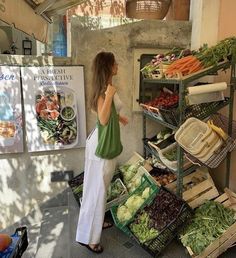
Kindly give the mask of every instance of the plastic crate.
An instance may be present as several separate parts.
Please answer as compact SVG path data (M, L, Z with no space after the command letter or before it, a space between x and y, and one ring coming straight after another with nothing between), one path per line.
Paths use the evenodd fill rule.
M128 192L125 186L120 178L117 178L114 182L118 180L119 181L120 181L123 187L123 190L121 194L116 198L106 203L106 211L108 211L112 206L119 205L119 203L120 203L125 200L126 200L128 196ZM80 202L80 206L82 202L82 197L81 196L79 200Z
M82 173L76 176L70 180L68 182L69 185L78 204L80 207L80 198L82 197L83 185L84 176L84 172L82 172Z
M82 173L76 176L70 180L69 179L68 183L77 202L79 206L81 205L81 201L83 190L83 184L84 176L84 172L82 172ZM117 170L114 175L112 181L116 180L119 176L119 171Z
M195 117L201 119L205 118L206 117L215 112L215 110L219 108L224 106L227 101L228 103L228 98L224 98L226 99L223 101L219 101L207 103L198 104L189 106L186 107L185 112L185 120L190 117ZM177 126L179 122L179 109L177 108L163 109L165 108L159 108L159 113L163 120L173 125Z
M183 203L178 215L177 216L169 225L162 230L156 238L146 245L143 245L143 248L155 257L159 256L159 255L168 245L187 224L190 220L192 218L193 212L187 203Z
M114 182L114 183L119 182L120 182L121 186L122 184L123 189L120 195L115 198L114 199L109 201L108 203L107 201L106 208L107 210L111 208L112 206L117 205L128 197L128 193L127 189L120 178L117 178Z
M140 186L134 191L130 194L129 194L127 199L120 204L121 205L123 205L129 197L130 197L136 194L142 193L143 191L146 187L150 187L150 190L151 192L149 196L144 202L141 206L132 217L130 220L124 222L120 222L118 218L117 217L117 210L119 206L112 206L110 210L114 221L116 226L122 230L122 229L134 219L135 215L139 210L143 209L146 205L150 204L155 197L159 189L159 188L154 182L151 177L144 174L142 177L142 182Z
M181 202L181 205L179 210L177 214L173 214L174 219L160 231L157 237L143 244L140 243L138 239L132 232L129 227L129 225L123 228L122 227L122 231L130 237L138 242L141 246L143 248L148 252L154 257L158 257L160 254L168 245L178 234L187 224L191 219L193 215L193 211L187 203L167 189L163 187L161 187L160 192L163 191L167 192L170 194L179 201ZM152 203L149 205L152 206L155 202L155 198ZM166 209L168 209L168 205L167 204Z
M162 149L175 142L174 135L175 134L171 134L169 137L156 144L157 143L152 143L157 141L157 135L154 136L150 138L144 138L143 140L144 144L148 144L152 147L155 148Z
M20 227L16 229L14 234L12 235L11 236L12 242L8 248L2 252L0 252L0 257L3 258L20 258L26 249L27 249L28 245L27 228L25 227Z

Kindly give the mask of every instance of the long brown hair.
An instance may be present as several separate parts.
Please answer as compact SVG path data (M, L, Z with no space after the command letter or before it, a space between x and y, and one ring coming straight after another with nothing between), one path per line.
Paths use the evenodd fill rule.
M97 111L97 104L99 96L104 95L107 87L108 85L108 81L110 78L112 74L112 69L115 62L115 58L113 53L109 52L99 52L94 59L92 69L93 74L92 81L92 86L91 105L91 109L95 111Z

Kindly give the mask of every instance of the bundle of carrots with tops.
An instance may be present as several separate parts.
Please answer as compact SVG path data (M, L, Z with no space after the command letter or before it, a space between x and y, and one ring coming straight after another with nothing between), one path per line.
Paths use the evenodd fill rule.
M196 72L204 68L202 64L195 56L191 55L188 56L184 57L175 61L170 65L168 67L165 72L164 72L167 77L172 77L176 75L176 74L180 74L183 76Z
M200 70L216 65L221 62L227 60L235 59L236 55L236 37L231 37L223 40L211 47L209 47L205 44L197 51L191 51L190 55L183 57L172 62L168 67L164 73L167 78L175 77L179 74L185 76L199 71Z

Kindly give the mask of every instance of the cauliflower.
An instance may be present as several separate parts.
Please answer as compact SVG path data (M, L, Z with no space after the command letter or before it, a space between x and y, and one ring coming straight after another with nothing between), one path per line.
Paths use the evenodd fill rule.
M146 200L150 195L150 187L146 187L143 192L142 194L142 198Z
M143 177L140 176L135 176L135 178L130 181L127 185L127 187L129 191L130 192L131 192L137 188L139 185L140 187L141 182L141 178Z
M123 175L124 182L127 184L135 175L136 174L138 169L140 166L140 164L133 164L131 165L124 165L119 167L121 168L119 168Z
M126 205L121 205L123 206L118 207L117 212L117 217L119 221L123 222L127 221L132 218L132 216L128 208L129 207L124 206Z
M125 204L128 208L131 214L134 214L141 206L144 202L144 199L142 197L135 194L133 195L127 199L126 203Z

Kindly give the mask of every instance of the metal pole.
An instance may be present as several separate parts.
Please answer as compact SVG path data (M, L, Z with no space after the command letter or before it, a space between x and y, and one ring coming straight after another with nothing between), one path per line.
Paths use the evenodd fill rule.
M177 170L177 195L181 197L182 197L183 187L183 165L183 154L184 156L183 150L178 144L177 147L177 159L178 163ZM185 104L184 95L185 88L183 82L181 81L179 85L179 126L181 125L184 119Z
M230 98L229 107L229 111L228 120L229 118L228 127L228 135L231 136L232 136L232 126L233 116L234 98L234 93L236 82L235 68L235 64L233 63L231 67L231 71L230 88ZM230 176L231 160L231 152L228 152L227 154L226 167L226 174L225 183L225 187L229 187Z

